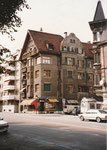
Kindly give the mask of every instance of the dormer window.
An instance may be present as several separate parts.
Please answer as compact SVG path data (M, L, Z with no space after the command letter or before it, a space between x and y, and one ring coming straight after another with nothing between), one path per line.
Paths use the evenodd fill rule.
M54 45L51 43L46 43L46 45L47 49L52 50L54 50Z
M48 46L49 50L54 50L54 45L52 43L48 43Z

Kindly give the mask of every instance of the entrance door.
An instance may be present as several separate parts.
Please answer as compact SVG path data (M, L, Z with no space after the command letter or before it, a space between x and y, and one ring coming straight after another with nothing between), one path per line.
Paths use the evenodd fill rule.
M44 102L40 102L40 111L44 111Z

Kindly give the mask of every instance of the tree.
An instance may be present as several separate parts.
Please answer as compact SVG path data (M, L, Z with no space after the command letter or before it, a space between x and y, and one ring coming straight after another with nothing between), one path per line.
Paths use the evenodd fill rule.
M12 40L13 40L12 33L13 32L17 32L16 28L21 26L22 24L21 18L18 15L18 11L22 11L24 7L25 8L29 9L29 5L27 4L26 0L0 0L0 31L3 35L4 33L8 34L11 39ZM3 57L2 57L4 53L10 53L10 50L2 46L2 43L0 46L0 64L2 64L3 60L4 61ZM0 73L2 73L5 68L1 67L1 65L0 66Z

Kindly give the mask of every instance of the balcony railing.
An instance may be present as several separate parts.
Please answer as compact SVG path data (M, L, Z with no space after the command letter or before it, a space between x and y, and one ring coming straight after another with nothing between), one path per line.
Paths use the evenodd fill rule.
M13 95L6 95L2 97L2 100L14 100L15 98L15 96Z
M12 80L15 80L15 76L10 76L10 75L6 77L5 76L4 81Z
M9 86L5 86L4 85L3 90L15 90L15 86L13 85L7 85Z

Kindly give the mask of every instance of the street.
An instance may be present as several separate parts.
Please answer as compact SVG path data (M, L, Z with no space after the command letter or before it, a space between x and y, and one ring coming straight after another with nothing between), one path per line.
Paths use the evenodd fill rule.
M94 121L85 121L83 122L79 120L78 116L65 115L61 114L21 114L15 113L17 114L7 113L0 113L0 117L9 122L9 130L7 134L1 134L0 137L0 150L106 150L106 145L107 141L106 136L106 131L107 127L105 122L99 123L98 123Z

